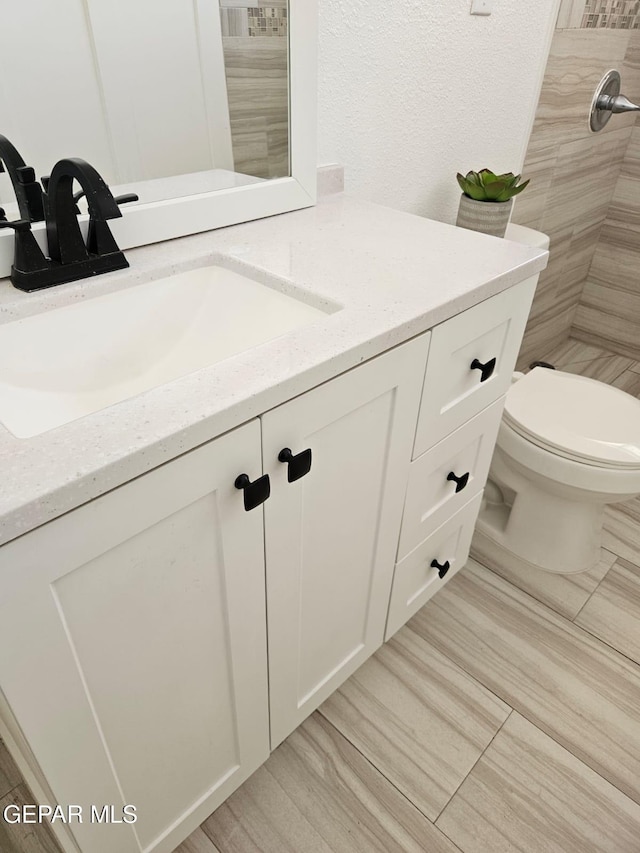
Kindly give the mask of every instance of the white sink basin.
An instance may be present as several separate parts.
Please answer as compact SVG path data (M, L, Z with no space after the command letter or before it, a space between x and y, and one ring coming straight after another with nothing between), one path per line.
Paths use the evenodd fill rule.
M326 316L325 312L224 267L209 266L168 277L0 326L0 420L17 438L31 437L215 363Z

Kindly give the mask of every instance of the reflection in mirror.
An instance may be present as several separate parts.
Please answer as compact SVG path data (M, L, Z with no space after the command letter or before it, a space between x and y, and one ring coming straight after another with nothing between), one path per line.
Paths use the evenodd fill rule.
M246 0L85 0L0 1L2 24L0 37L0 132L10 139L39 178L48 174L57 160L74 155L90 161L117 194L137 193L140 204L225 189L289 175L288 0L269 0L270 6L249 7ZM15 196L7 173L0 175L0 203L10 219L18 216Z

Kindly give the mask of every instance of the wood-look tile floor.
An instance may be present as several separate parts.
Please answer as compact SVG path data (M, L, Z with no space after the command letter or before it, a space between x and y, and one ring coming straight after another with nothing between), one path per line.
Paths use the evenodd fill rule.
M271 755L269 760L183 843L174 853L508 853L640 853L640 498L609 509L602 560L593 571L572 578L550 575L522 576L507 566L483 566L473 560ZM571 340L543 357L565 370L591 376L640 395L640 363ZM0 749L0 796L21 796L19 777ZM0 836L1 853L50 853L50 846L25 846Z
M177 853L350 853L354 851L460 851L464 853L640 853L640 499L609 509L601 563L590 572L576 576L522 576L509 567L484 567L473 560L304 724L279 747L263 767L225 803ZM564 370L590 376L640 396L640 363L571 339L543 358Z
M0 818L0 853L59 853L59 847L47 824L10 824ZM8 752L2 740L0 740L0 816L4 813L5 807L14 805L21 807L26 804L33 804L35 800L23 780L20 772Z

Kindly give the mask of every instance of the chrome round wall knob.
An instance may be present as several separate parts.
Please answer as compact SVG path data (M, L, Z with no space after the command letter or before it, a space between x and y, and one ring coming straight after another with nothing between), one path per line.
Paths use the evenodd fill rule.
M598 132L604 128L613 114L640 111L640 106L633 103L625 96L620 94L621 84L621 77L617 70L612 69L605 74L597 88L592 101L590 116L590 127L593 132Z

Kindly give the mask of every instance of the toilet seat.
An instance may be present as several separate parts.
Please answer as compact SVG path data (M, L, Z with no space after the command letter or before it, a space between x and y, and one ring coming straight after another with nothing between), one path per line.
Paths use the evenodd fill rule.
M543 368L536 368L513 383L507 395L504 416L505 423L525 439L557 456L592 466L614 469L627 469L640 470L640 401L625 392L589 378Z

